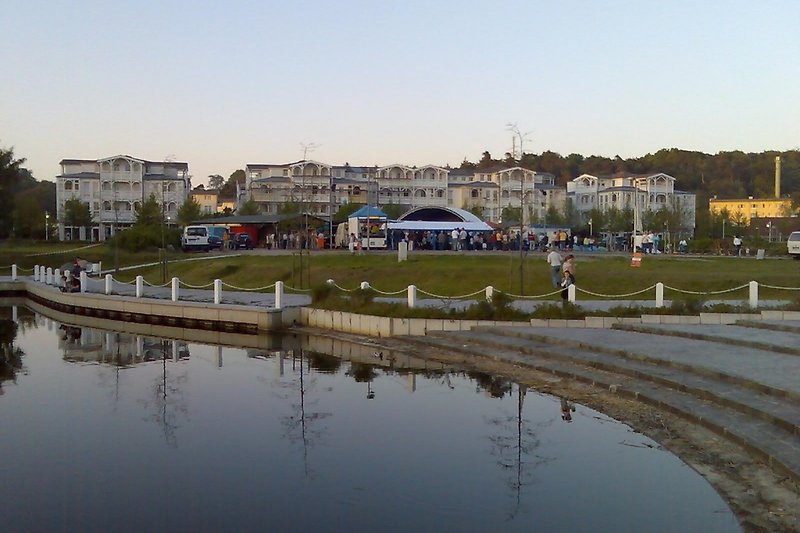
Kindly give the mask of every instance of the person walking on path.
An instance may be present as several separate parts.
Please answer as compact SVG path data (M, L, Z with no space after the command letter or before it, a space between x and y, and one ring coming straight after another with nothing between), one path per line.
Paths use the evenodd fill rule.
M562 258L556 247L552 247L550 252L546 258L546 262L550 265L551 275L551 280L554 288L559 288L561 281L561 276Z
M562 265L562 271L564 274L569 273L572 278L572 283L576 282L575 281L575 259L573 254L568 254L565 259Z
M737 235L733 238L733 243L735 250L735 252L736 256L740 257L741 255L741 249L743 242L741 238Z

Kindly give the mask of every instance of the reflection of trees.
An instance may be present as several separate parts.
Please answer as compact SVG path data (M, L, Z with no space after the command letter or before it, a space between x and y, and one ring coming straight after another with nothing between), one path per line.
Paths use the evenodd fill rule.
M471 371L466 374L477 382L478 388L489 392L492 397L501 398L512 393L513 385L511 381L506 379L476 371Z
M508 519L513 520L520 508L522 488L533 483L533 471L537 465L543 464L552 460L538 455L534 452L540 447L540 440L537 435L537 428L530 427L529 422L523 418L523 406L527 388L522 385L518 386L517 410L515 414L503 416L488 418L487 421L492 429L489 439L492 445L492 453L497 459L498 466L508 473L507 485L514 495L515 499L513 509L509 511Z
M24 351L14 345L18 329L17 324L9 319L0 319L0 393L2 393L2 382L8 380L15 380L17 372L23 370L22 359Z
M177 447L176 431L180 427L178 418L187 418L188 410L181 386L189 379L186 372L176 375L170 375L167 371L168 354L174 341L160 340L160 350L162 371L151 387L153 400L139 400L146 409L152 409L152 413L149 418L161 426L164 434L165 440L170 446Z
M316 410L320 399L311 399L307 396L314 391L316 384L316 379L309 373L311 369L311 358L305 358L306 353L302 350L292 351L292 375L288 381L280 381L279 386L285 389L290 389L288 393L281 396L285 399L296 399L290 404L291 414L283 417L282 422L285 431L284 436L293 444L300 443L302 447L304 470L306 477L311 475L312 471L309 465L309 449L321 443L327 427L319 427L321 422L333 414ZM304 359L309 367L304 369ZM296 396L292 389L296 389Z
M342 361L341 359L335 356L318 352L310 351L305 352L308 359L310 368L320 373L333 374L337 373L341 367Z

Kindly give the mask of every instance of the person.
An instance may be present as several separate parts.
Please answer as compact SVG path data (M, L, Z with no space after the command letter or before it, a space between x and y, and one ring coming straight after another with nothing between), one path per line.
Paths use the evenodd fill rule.
M683 254L687 253L688 248L688 244L685 238L682 238L679 242L679 251L682 255Z
M72 283L71 292L80 292L80 275L83 270L81 266L79 257L75 257L73 266L71 270Z
M562 290L560 294L563 301L565 304L567 301L569 296L569 292L568 287L574 284L574 278L570 271L564 271L561 283Z
M558 288L560 286L561 278L561 274L562 258L556 247L552 247L550 252L546 258L546 262L550 265L551 273L551 280L554 288Z
M562 265L562 273L569 272L572 277L573 283L575 282L575 259L573 254L568 254L565 259Z
M735 252L736 256L741 256L741 250L743 241L742 240L738 235L736 235L733 240L733 244L735 248Z
M561 418L566 422L572 422L572 417L571 413L575 411L575 407L569 403L566 399L562 398L560 404L561 402L561 414L562 412Z
M356 250L356 237L354 233L350 233L349 240L349 245L348 243L349 250L351 254L354 254Z

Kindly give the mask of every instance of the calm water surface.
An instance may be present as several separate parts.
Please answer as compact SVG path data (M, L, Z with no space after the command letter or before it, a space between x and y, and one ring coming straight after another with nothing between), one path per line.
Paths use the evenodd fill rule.
M3 531L210 531L233 530L294 531L739 531L735 519L723 501L699 475L646 437L588 408L576 405L570 423L562 419L561 401L498 378L418 362L381 360L369 354L345 360L313 350L296 339L277 341L284 349L256 350L199 344L61 324L20 307L15 313L20 325L15 337L10 333L11 308L0 308L6 363L0 375L0 449L3 453L0 525Z

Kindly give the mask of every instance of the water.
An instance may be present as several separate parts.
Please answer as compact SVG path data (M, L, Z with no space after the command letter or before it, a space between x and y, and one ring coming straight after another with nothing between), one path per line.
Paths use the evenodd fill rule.
M308 341L296 338L245 341L270 344L266 349L227 347L80 327L63 329L58 322L18 307L17 358L0 373L0 447L4 457L0 497L4 503L0 521L3 531L209 531L232 530L295 531L739 531L736 521L724 502L699 475L652 441L591 409L576 405L570 422L563 421L560 400L487 375L467 374L419 360L379 360L363 349L326 340ZM349 361L310 349L328 343ZM7 331L11 310L1 308Z

